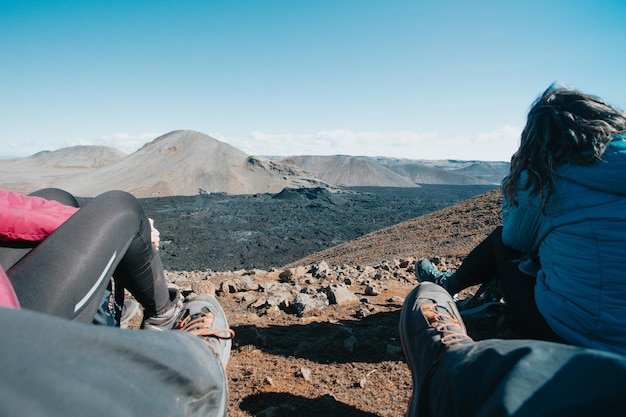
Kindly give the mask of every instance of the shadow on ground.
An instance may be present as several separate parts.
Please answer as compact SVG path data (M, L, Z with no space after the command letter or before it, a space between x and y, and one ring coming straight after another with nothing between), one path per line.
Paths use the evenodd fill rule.
M400 315L399 311L379 313L357 320L340 320L336 322L316 322L304 325L258 327L251 325L233 327L237 335L234 342L236 347L242 347L251 345L267 353L284 356L292 356L310 360L323 364L330 363L343 363L360 362L375 363L389 360L394 361L403 359L400 344L398 326Z
M315 399L311 399L286 393L264 393L250 396L244 399L240 404L240 408L253 416L260 417L266 416L279 417L291 417L295 416L304 417L332 416L353 417L377 417L377 415L359 410L353 407L338 401L330 395L324 395Z

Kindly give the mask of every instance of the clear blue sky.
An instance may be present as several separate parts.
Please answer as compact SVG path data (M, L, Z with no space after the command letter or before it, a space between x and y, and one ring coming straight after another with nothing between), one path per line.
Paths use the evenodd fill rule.
M171 130L188 129L204 132L254 155L331 154L373 155L431 159L442 158L508 160L516 147L529 105L554 80L599 96L622 109L626 108L626 0L531 0L523 1L412 0L332 0L192 1L0 0L0 155L21 156L78 144L103 144L129 152Z

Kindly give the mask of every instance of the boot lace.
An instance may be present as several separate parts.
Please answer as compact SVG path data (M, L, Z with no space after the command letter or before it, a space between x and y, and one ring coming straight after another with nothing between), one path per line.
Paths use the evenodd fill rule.
M461 324L454 314L450 313L449 310L442 306L438 306L437 304L423 304L421 307L422 314L427 319L429 326L433 328L439 332L441 336L441 342L445 345L450 348L473 341L466 333L463 329ZM438 309L435 307L441 307ZM445 314L442 310L445 310Z
M188 332L194 335L201 337L204 341L214 352L217 356L218 353L215 347L207 338L215 338L224 340L233 339L236 333L230 328L216 329L212 328L215 316L213 312L200 311L202 312L192 315L187 315L178 321L175 327L177 329Z

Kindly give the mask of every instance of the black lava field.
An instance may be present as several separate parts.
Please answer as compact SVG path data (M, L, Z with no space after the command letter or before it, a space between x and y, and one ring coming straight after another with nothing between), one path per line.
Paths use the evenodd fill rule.
M416 188L396 188L374 187L347 188L344 192L332 193L325 189L286 189L277 194L259 194L238 196L219 194L141 199L143 206L161 234L161 257L167 270L201 270L210 269L216 271L280 267L308 255L356 238L366 234L454 204L497 187L492 186L442 185L424 185Z

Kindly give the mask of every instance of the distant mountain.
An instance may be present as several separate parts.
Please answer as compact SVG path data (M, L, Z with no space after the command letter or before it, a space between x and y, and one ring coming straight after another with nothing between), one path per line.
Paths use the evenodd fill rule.
M455 172L483 179L492 183L500 184L504 177L509 174L510 168L510 163L506 162L477 161L473 161L473 163L463 168L459 168Z
M421 165L414 163L405 163L394 165L389 167L389 169L401 176L409 179L413 182L419 184L446 184L471 185L490 184L489 182L472 176L459 174L455 172Z
M27 158L34 164L38 165L62 168L96 168L105 166L120 161L126 157L126 154L112 147L100 146L84 146L80 145L61 149L54 151L43 151L35 154Z
M375 187L417 187L421 184L484 185L499 184L508 171L510 164L503 162L442 160L435 161L392 158L336 155L332 156L310 156L268 157L250 156L238 149L203 133L187 130L168 132L128 156L113 148L98 146L78 146L38 153L26 158L0 159L0 187L24 193L47 187L63 188L80 197L90 197L112 189L121 189L140 197L191 195L206 193L242 194L277 193L284 189L319 188L336 191L340 187L364 186Z
M336 156L295 156L279 159L280 162L295 165L328 183L340 186L370 186L393 187L416 187L417 185L411 180L399 175L386 167L364 158L338 155Z
M374 186L397 187L414 187L420 184L479 185L489 185L500 184L501 180L508 173L509 164L505 162L440 160L442 161L415 160L383 157L351 156L337 155L335 156L293 156L277 159L283 162L296 165L326 182L340 186Z
M53 151L44 151L25 158L16 158L0 160L0 187L22 193L28 193L35 190L52 186L56 182L61 181L66 178L84 175L105 166L121 161L127 155L113 148L101 146L75 146Z
M454 184L463 185L500 184L503 178L509 173L510 163L502 161L475 161L453 160L416 160L396 158L376 157L364 157L386 167L402 176L406 177L419 184Z
M331 187L322 181L308 176L298 168L262 158L249 156L235 147L198 132L185 130L168 133L143 146L142 148L118 162L106 166L94 172L56 182L53 184L81 196L92 196L112 188L116 188L128 191L138 197L185 195L194 195L202 192L235 194L276 193L287 187Z

